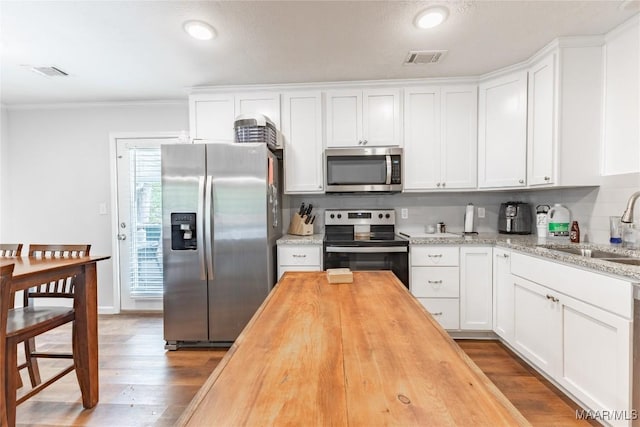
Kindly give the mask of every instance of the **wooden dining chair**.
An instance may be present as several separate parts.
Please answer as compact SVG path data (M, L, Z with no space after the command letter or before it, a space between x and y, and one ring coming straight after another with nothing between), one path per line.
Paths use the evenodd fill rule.
M22 250L23 244L6 244L0 243L0 257L11 257L20 256Z
M67 277L37 286L24 291L23 304L23 311L31 316L39 319L37 327L38 332L24 339L25 362L18 366L18 370L27 368L33 389L24 399L38 392L74 369L73 364L61 371L43 384L40 374L38 363L38 358L73 359L73 353L58 353L40 352L36 350L35 337L43 333L75 320L75 313L72 305L63 307L59 306L50 307L40 305L34 306L35 300L45 298L59 298L74 299L74 277ZM33 244L29 246L28 256L39 258L63 258L89 256L91 245L49 245Z
M13 263L0 268L0 426L4 427L8 426L7 405L7 367L6 358L8 314L12 304L11 279L14 267ZM15 372L15 367L11 367L12 371Z

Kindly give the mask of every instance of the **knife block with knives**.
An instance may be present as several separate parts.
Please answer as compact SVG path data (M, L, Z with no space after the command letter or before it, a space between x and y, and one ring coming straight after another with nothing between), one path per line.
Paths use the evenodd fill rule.
M313 234L313 224L315 220L315 215L311 215L313 205L309 204L309 206L305 208L305 204L303 202L298 212L294 213L291 219L289 228L288 233L294 235L298 235L305 236Z

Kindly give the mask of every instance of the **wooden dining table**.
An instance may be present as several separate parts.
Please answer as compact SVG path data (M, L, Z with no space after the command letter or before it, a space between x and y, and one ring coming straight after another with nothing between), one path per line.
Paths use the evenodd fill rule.
M15 264L11 284L12 292L18 292L40 284L75 275L74 288L75 332L73 336L74 364L77 377L82 396L83 408L93 408L99 401L98 350L97 303L97 275L96 262L111 258L109 256L86 256L82 257L58 258L14 257L0 258L0 266Z
M459 347L392 273L387 271L353 272L353 283L329 284L325 272L287 272L251 320L183 414L177 425L188 426L348 425L357 426L398 425L407 426L487 426L530 425L521 414Z

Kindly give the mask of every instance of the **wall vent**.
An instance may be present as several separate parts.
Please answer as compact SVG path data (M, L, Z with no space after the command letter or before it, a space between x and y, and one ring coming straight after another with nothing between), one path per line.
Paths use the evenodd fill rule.
M32 67L31 70L32 71L41 75L49 77L63 77L68 76L68 73L67 73L63 71L58 68L51 66L47 66L49 67Z
M404 63L406 65L413 65L434 64L439 63L444 56L448 51L446 50L432 50L428 51L410 51Z

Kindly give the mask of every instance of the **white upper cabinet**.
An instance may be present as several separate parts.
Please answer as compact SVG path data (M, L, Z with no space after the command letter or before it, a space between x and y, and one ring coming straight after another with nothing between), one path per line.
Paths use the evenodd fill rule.
M404 94L404 187L405 191L418 191L422 190L476 188L477 154L477 86L471 84L465 86L433 86L405 89Z
M267 116L273 122L277 129L280 129L280 93L257 92L255 93L227 94L198 94L189 96L190 135L193 140L200 140L233 141L235 137L234 132L234 122L236 117L241 114L259 113Z
M323 150L322 127L322 99L321 92L287 93L283 95L282 116L282 135L284 144L284 161L285 193L293 194L298 193L323 193Z
M556 137L555 130L556 104L555 100L556 94L556 54L552 53L534 64L528 71L528 154L527 177L529 186L547 185L555 183L555 153Z
M236 94L235 99L235 106L236 116L243 114L249 114L256 113L265 115L273 122L277 129L280 129L280 94L271 92L258 92L256 93L248 93Z
M234 96L226 94L212 95L206 95L191 95L189 99L190 131L190 135L192 139L201 139L227 141L234 141L234 121L235 115Z
M482 188L503 187L524 187L526 183L526 148L527 126L527 71L519 71L510 74L486 81L479 85L478 159L478 186Z
M404 181L403 185L404 191L417 191L438 188L441 181L441 169L440 152L441 148L440 131L440 88L436 86L419 88L405 89L404 94Z
M396 89L379 89L375 90L344 90L328 91L327 96L327 147L380 146L397 146L401 145L400 91Z

